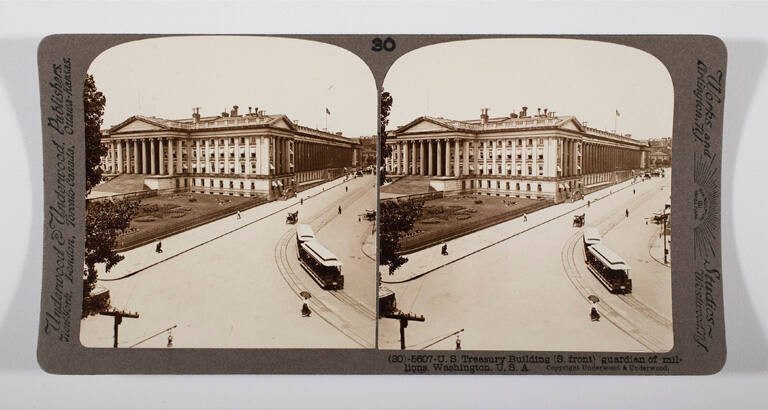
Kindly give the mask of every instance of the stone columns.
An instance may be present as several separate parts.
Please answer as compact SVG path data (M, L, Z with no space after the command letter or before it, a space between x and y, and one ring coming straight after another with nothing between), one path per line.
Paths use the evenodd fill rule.
M521 174L524 175L528 175L527 172L527 142L525 138L520 139L521 145Z
M414 175L418 175L418 171L416 149L416 142L412 140L411 157L411 174Z
M235 174L239 174L241 173L240 162L240 154L239 139L237 136L234 140L234 172ZM228 168L228 163L227 166Z
M497 173L496 163L497 151L497 142L494 138L491 143L491 169L492 171L488 174L491 175L496 175Z
M183 158L182 151L183 153L182 143L182 139L178 137L177 141L176 158L177 169L177 173L182 174L183 172Z
M123 173L123 167L122 146L122 141L118 141L117 144L117 167L118 173Z
M442 141L440 140L436 140L437 148L437 163L436 176L441 176L443 175L442 170L442 162L443 158L442 151Z
M117 169L116 162L116 152L115 145L116 145L114 141L110 141L110 169L111 173L115 173Z
M217 138L215 139L214 140L214 148L213 163L211 169L213 173L218 173L219 171L219 139Z
M205 161L205 172L207 173L211 173L210 156L210 140L206 138L205 142L204 151L204 155L203 157Z
M427 141L428 145L428 169L427 176L431 176L435 175L433 168L434 163L433 156L434 152L433 145L434 140L429 140Z
M173 176L174 174L173 148L173 139L169 138L167 141L168 143L168 154L167 169L167 173L169 176Z
M191 142L193 141L187 139L186 144L186 157L187 173L192 173L191 159L192 157Z
M454 152L454 176L458 177L459 176L460 176L460 143L459 138L455 139Z
M448 138L445 141L445 154L444 175L445 177L451 176L450 152L451 150L450 146L451 142Z
M420 142L419 140L419 157L420 175L425 176L427 175L426 164L425 150L424 145L425 141L421 140Z
M262 136L260 138L261 149L260 156L261 168L260 166L261 175L269 175L269 165L270 161L269 156L269 142L268 137Z
M483 160L483 174L488 175L489 175L488 170L488 159L487 146L487 142L483 140L482 144Z
M473 149L474 167L474 173L475 175L479 175L479 142L476 140L472 142Z
M463 175L468 176L469 174L469 140L464 140L463 155Z
M201 160L202 156L200 140L196 138L195 142L196 152L196 169L197 173L202 173L202 165Z
M230 172L230 155L229 138L224 139L224 168L223 173L225 174L229 174Z
M134 168L133 172L136 174L140 174L140 158L138 144L138 140L134 138L133 143L133 150L135 158L134 163Z
M410 166L409 159L409 149L408 141L406 141L402 143L403 147L403 168L401 173L404 175L408 175Z
M126 160L126 164L125 173L131 173L132 169L132 144L131 140L126 140L125 149Z
M155 149L155 140L156 139L152 138L149 140L150 144L150 164L151 168L150 171L151 175L156 175L157 173L157 167Z
M245 174L248 175L251 173L251 160L250 141L251 137L249 136L245 138Z
M159 167L158 171L158 175L162 175L165 174L164 163L164 146L163 141L162 139L158 139L159 150L158 167Z
M276 137L269 137L270 139L270 157L271 159L270 174L277 174L278 169L277 168L278 164L276 154L276 146L277 144ZM272 172L273 168L275 172Z
M141 142L141 158L142 174L148 174L149 172L147 161L146 146L147 148L146 139L142 139Z

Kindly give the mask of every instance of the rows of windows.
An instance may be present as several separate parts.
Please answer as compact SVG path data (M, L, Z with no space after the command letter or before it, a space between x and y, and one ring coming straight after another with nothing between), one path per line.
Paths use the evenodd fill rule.
M478 188L496 189L500 189L511 190L513 186L511 181L485 180L478 180ZM513 184L516 191L521 191L524 186L525 191L532 191L533 184L529 183L523 183L517 182ZM543 192L543 187L540 183L535 185L535 190L539 192Z

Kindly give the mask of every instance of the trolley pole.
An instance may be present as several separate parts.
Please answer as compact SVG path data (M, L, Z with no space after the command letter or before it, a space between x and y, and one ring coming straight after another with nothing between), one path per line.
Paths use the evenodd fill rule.
M134 312L130 312L119 310L113 310L107 311L99 312L100 315L109 316L114 316L114 340L113 347L116 348L118 347L118 332L119 326L122 322L122 317L133 318L139 318L139 314Z

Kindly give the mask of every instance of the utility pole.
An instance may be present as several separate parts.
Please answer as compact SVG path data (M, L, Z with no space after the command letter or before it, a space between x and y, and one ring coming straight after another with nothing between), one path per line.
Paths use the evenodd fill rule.
M665 208L663 215L663 230L664 252L664 263L667 264L668 262L668 258L667 239L666 231L668 216L669 218L669 214L665 213L666 209Z
M405 350L405 329L408 325L408 321L415 321L424 322L425 320L424 315L417 316L411 313L404 313L398 310L390 313L385 314L384 317L392 319L398 319L400 324L400 332L401 350Z
M109 316L114 316L114 340L113 347L116 348L118 347L118 330L119 326L122 322L122 317L133 318L139 318L139 313L130 312L119 310L113 310L109 311L98 312L100 315Z

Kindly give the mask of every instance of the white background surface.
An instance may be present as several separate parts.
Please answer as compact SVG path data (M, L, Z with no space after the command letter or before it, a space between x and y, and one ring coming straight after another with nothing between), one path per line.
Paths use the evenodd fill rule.
M0 287L0 408L232 408L236 407L349 408L712 408L765 408L768 397L768 352L765 332L768 328L768 278L765 272L766 185L764 178L768 140L764 124L768 106L768 81L765 77L768 48L767 4L693 3L582 3L506 4L499 2L316 2L246 4L242 3L76 3L0 4L0 136L4 143L0 171L4 184L0 243L3 283ZM455 376L57 376L45 374L36 364L35 354L40 297L42 221L42 170L36 46L46 34L67 32L238 33L544 33L600 34L661 33L714 34L724 39L729 52L723 156L722 213L725 304L729 357L724 370L715 376L682 377L532 376L525 377Z

